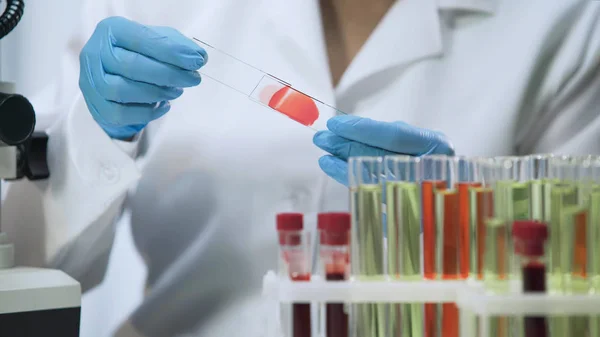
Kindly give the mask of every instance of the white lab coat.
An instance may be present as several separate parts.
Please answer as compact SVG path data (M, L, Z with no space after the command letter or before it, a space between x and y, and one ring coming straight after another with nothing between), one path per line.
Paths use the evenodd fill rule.
M77 88L78 52L100 18L118 14L151 25L169 25L203 40L281 78L348 113L386 121L401 121L445 132L460 155L501 155L552 152L577 154L600 153L600 2L585 0L401 0L393 6L347 70L337 88L332 88L317 0L125 1L86 1L82 24L64 58L64 79L33 102L49 128L51 180L44 183L21 182L11 186L2 215L3 227L16 243L19 263L60 267L79 279L86 290L102 282L118 219L127 225L130 213L133 242L148 267L149 291L129 320L148 337L177 335L187 331L192 336L261 336L260 281L266 271L276 267L275 213L284 211L315 212L347 209L347 190L324 176L316 163L321 151L311 144L312 131L207 78L174 102L171 113L148 127L139 142L127 143L110 140L93 121ZM82 308L105 321L83 337L106 336L128 317L113 317L92 307ZM119 293L119 284L102 290L102 297L118 310L120 301L140 297L144 289L135 289L131 295ZM121 258L114 255L111 264L118 264Z

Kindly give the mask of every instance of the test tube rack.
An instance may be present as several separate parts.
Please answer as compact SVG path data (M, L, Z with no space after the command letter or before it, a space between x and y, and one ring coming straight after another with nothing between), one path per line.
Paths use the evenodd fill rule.
M346 282L327 282L318 276L313 276L310 282L294 282L279 276L270 270L263 278L263 297L268 308L266 325L267 337L288 337L283 334L279 314L279 304L300 303L310 303L316 305L329 302L358 303L385 303L389 304L410 303L428 303L455 302L460 311L460 337L490 336L490 318L499 316L512 317L539 316L549 317L556 316L588 316L592 318L600 317L600 294L580 294L576 295L560 294L527 294L519 293L520 285L518 280L511 283L511 292L507 294L493 294L486 292L481 282L444 280L402 281L387 279L376 281L363 281L351 279ZM472 323L475 316L479 322L477 332ZM317 332L316 337L327 337Z

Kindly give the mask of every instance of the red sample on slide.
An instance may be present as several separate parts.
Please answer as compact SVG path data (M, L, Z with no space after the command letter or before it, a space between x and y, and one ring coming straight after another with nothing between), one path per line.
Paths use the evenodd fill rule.
M316 104L312 98L290 87L286 86L279 89L268 99L268 102L263 102L273 109L306 126L311 126L319 118L319 111ZM273 89L268 87L263 90L267 91Z

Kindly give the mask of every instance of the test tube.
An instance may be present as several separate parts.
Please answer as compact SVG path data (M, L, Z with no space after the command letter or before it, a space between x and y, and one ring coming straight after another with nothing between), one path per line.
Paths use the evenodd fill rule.
M276 215L276 226L278 233L280 252L279 251L278 268L280 277L288 278L293 281L303 282L310 281L312 260L311 256L310 233L303 231L303 215L300 213L281 213ZM290 308L287 306L282 307L282 322L285 329L284 334L287 337L311 337L311 314L310 303L293 303Z
M594 157L590 163L590 174L591 178L590 183L592 187L589 199L588 238L588 276L590 280L590 286L592 294L598 295L600 292L600 157ZM600 316L595 316L590 319L590 336L600 336Z
M590 212L588 226L588 251L589 275L591 282L592 291L597 294L600 293L600 158L594 158L590 164L591 177L592 177L590 184L592 185L589 201Z
M551 233L557 233L559 246L558 255L558 266L554 265L553 274L559 278L561 290L567 293L588 292L587 275L587 243L586 237L588 210L585 206L582 190L581 171L582 159L564 156L552 158L551 163L551 175L559 181L552 186L551 194L552 204Z
M470 259L469 278L473 280L483 281L484 260L486 233L486 224L494 217L493 176L488 176L494 172L485 165L490 163L491 159L487 158L478 158L473 160L474 172L475 180L481 180L480 186L473 186L469 188L469 200L470 204L469 223L470 231L469 235L470 243Z
M551 209L550 204L550 192L552 183L557 181L550 178L550 160L555 156L551 154L539 154L527 156L523 160L523 166L525 178L524 180L529 182L530 186L530 201L531 219L539 221L548 222L550 219L550 213Z
M376 280L384 277L384 235L383 230L382 207L383 157L351 157L349 161L349 177L352 225L351 230L351 273L358 280ZM352 311L351 325L352 335L358 337L366 336L381 337L385 336L385 308L383 304L368 303L354 305Z
M492 188L492 198L487 198L481 206L485 215L484 246L483 280L486 291L494 293L506 293L509 288L510 255L509 235L511 222L507 218L512 212L513 203L511 196L515 194L511 187L517 184L516 174L514 170L515 160L509 158L507 164L497 158L491 158L480 162L481 170L486 187ZM508 337L511 323L507 317L491 317L490 322L490 336L499 337Z
M338 282L347 280L350 272L349 257L350 228L351 218L349 213L322 213L318 215L318 225L321 230L320 241L321 274L326 281ZM344 303L327 303L325 306L325 326L323 330L325 333L325 337L348 337L348 317Z
M421 202L423 233L424 278L434 280L457 280L460 275L458 256L458 232L459 227L458 206L458 191L452 187L452 174L454 169L451 158L443 155L422 156L421 171ZM425 336L430 337L451 337L458 336L458 309L454 303L425 303Z
M469 158L456 156L453 160L455 175L455 187L458 192L458 245L460 276L461 279L467 279L476 269L477 262L478 258L477 253L477 237L479 233L477 231L476 220L477 214L473 212L476 208L477 202L476 193L481 190L482 185L477 158Z
M548 237L548 229L545 223L533 221L515 221L512 226L512 231L514 242L515 253L519 258L519 263L522 275L522 288L524 293L542 293L546 292L546 271L545 244ZM524 322L524 337L544 337L548 336L548 329L545 317L525 317Z
M402 280L417 281L422 279L421 258L421 203L418 183L421 171L421 158L409 156L390 156L385 158L386 182L387 228L387 272L392 280ZM423 305L418 303L391 304L389 314L388 335L392 337L424 337L424 328Z

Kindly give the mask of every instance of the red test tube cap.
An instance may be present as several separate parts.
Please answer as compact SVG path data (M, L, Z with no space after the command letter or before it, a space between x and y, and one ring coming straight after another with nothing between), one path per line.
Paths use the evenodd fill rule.
M349 240L348 234L351 226L351 218L349 213L337 212L333 212L329 213L322 213L318 215L318 228L324 232L321 236L321 243L327 245L344 245L348 244Z
M517 253L533 256L540 256L544 254L544 244L548 237L548 226L544 223L531 220L524 220L522 221L517 221L513 222L512 230L512 234L516 241L522 241L520 242L515 242L515 249Z
M298 231L303 230L303 213L280 213L276 215L276 227L278 231Z
M278 232L279 240L279 245L298 246L302 244L302 236L301 232L303 229L303 213L280 213L276 215L276 227Z

